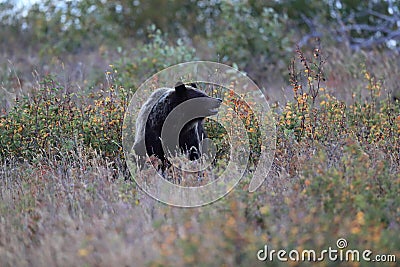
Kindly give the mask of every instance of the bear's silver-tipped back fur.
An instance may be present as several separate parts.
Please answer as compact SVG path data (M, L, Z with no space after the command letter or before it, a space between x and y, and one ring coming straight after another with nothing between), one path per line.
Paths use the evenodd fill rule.
M170 88L160 88L153 92L148 99L141 108L138 115L135 126L136 126L135 139L133 147L137 155L142 156L146 156L146 151L144 139L145 139L145 130L147 119L154 105L157 103L170 92L175 90Z

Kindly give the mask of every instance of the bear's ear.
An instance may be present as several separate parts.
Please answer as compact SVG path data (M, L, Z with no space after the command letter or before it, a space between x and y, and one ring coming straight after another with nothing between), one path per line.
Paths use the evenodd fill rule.
M190 86L194 88L197 88L197 84L195 83L190 83Z
M175 91L179 94L181 94L185 92L186 91L186 87L185 86L182 82L178 82L175 86Z

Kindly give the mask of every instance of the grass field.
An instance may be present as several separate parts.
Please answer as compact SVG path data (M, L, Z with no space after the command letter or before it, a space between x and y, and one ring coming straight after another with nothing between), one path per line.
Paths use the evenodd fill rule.
M121 141L121 129L125 109L133 93L120 82L128 83L124 71L135 70L135 65L122 69L119 64L108 66L115 59L92 54L82 55L80 64L75 57L64 65L63 60L54 60L50 66L39 66L30 80L28 58L8 62L3 65L0 126L0 266L266 266L286 266L288 262L260 262L256 253L266 245L271 249L322 251L330 247L337 249L336 241L344 237L348 243L347 249L372 250L372 258L379 254L400 256L400 102L394 99L399 89L398 73L400 69L397 58L384 52L354 53L328 48L324 57L316 50L294 52L287 84L276 84L272 87L264 86L276 123L277 136L275 156L272 167L261 187L254 193L248 193L249 173L231 193L215 203L199 208L179 208L168 206L149 197L135 184L125 167ZM317 266L378 266L376 262L334 262L327 259L313 264ZM290 266L309 266L309 262L288 261ZM250 140L257 146L257 135L249 135ZM379 266L398 266L394 261ZM317 67L324 62L324 69Z

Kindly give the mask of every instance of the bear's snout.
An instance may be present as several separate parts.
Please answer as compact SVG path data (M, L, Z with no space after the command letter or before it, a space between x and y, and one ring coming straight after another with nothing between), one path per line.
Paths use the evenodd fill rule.
M222 99L218 98L213 98L213 101L210 102L209 109L210 115L214 115L218 113L219 108L222 102Z
M211 98L213 99L212 104L213 105L211 106L218 107L221 105L222 101L222 99L220 98Z

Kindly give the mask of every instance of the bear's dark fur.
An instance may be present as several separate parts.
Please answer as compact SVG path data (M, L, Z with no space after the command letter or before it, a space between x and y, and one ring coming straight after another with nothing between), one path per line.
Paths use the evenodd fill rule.
M169 164L164 151L161 138L163 125L172 110L188 100L195 99L197 104L193 105L193 109L198 109L200 116L192 119L186 123L183 118L191 113L187 108L183 110L186 114L174 114L173 123L169 127L178 129L179 137L179 147L182 152L189 155L189 160L195 160L201 157L200 142L207 136L203 126L204 117L214 115L217 113L222 100L218 98L214 98L197 89L196 84L187 85L179 83L173 88L162 88L154 91L141 109L136 120L136 132L134 146L135 153L143 159L146 155L153 155L160 159L162 163L161 168L163 172Z

